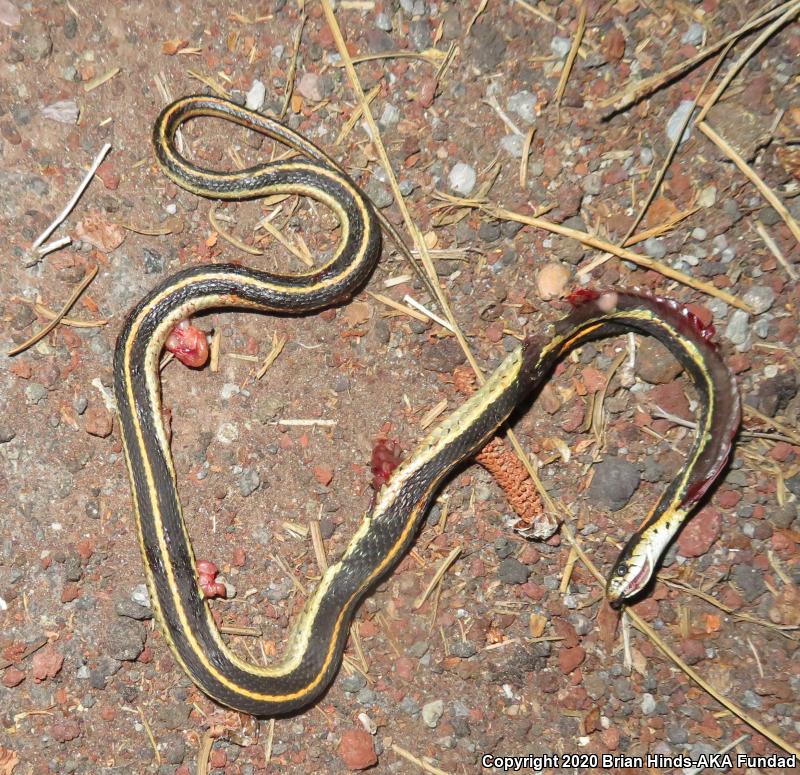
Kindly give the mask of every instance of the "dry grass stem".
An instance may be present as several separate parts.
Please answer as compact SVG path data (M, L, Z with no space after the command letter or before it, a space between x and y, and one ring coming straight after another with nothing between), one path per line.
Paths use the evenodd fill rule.
M277 333L273 333L272 347L255 376L256 380L260 380L275 361L281 353L287 342L287 337L284 335L278 336Z
M61 309L45 327L21 344L6 353L10 358L26 350L38 342L50 333L54 329L58 326L62 319L75 303L95 277L98 271L98 267L96 265L89 269L83 279L75 289L67 301Z
M608 252L643 267L650 269L690 287L721 299L728 304L753 314L753 309L745 302L726 291L716 288L713 284L696 279L654 259L617 246L596 236L566 227L536 216L528 216L498 207L481 204L481 209L499 219L512 220L539 228L571 238L596 249Z
M220 224L216 214L216 207L212 206L208 212L209 221L212 227L223 239L246 253L253 255L263 255L263 251L247 244L240 240L222 227Z
M484 12L488 4L488 0L481 0L479 7L471 18L466 28L465 35L466 36L470 34L472 28L478 19Z
M406 303L437 323L444 328L454 334L454 328L446 321L429 310L422 304L407 294L402 298Z
M569 78L585 32L587 11L586 2L582 2L580 8L576 31L572 41L572 44L563 68L555 94L556 107L560 106L563 97L566 89Z
M699 52L694 56L680 62L664 71L630 85L621 92L597 103L607 116L621 111L676 79L680 75L689 71L727 46L749 32L763 26L784 13L793 2L787 2L747 23L737 30Z
M362 108L359 104L353 110L350 117L342 128L333 145L338 147L347 138L357 122L361 119L363 113ZM365 96L366 104L370 105L381 89L381 84L377 83Z
M418 758L405 749L399 746L395 743L392 743L392 750L400 756L426 772L430 773L433 775L450 775L447 772L431 765Z
M121 70L121 68L116 67L85 83L83 87L85 92L90 92L102 85L117 75Z
M432 592L440 582L446 572L450 568L462 551L462 547L456 546L440 564L433 577L426 588L415 600L413 604L412 610L418 610L426 601Z
M660 236L672 230L676 225L700 211L700 207L696 206L681 211L675 214L666 221L662 223L626 238L622 243L622 247L629 247L651 238Z
M279 118L283 119L288 111L294 91L294 89L300 45L305 24L307 19L304 5L301 6L301 16L293 38L293 49L287 76L283 102Z
M309 520L309 528L312 541L312 545L314 552L317 564L322 574L326 572L329 566L328 563L323 540L318 520Z
M767 231L763 223L758 218L755 222L755 227L757 232L763 241L787 273L792 281L796 281L800 280L800 276L793 266L785 257L775 241Z
M255 228L261 228L269 233L273 237L294 256L302 263L309 268L313 266L313 262L304 251L296 246L277 229L267 218L262 218Z
M213 747L214 739L211 730L207 730L201 739L200 745L198 750L197 759L196 775L207 775L209 770L209 758Z
M222 634L232 635L246 637L261 637L262 632L256 628L230 625L221 625L219 629Z
M736 166L756 187L767 201L786 223L796 240L800 243L800 227L779 198L774 193L726 140L724 140L707 122L699 122L697 126Z
M393 299L382 294L367 291L368 295L380 302L421 322L428 323L430 319L427 314L420 312Z
M739 612L721 602L709 594L686 583L664 577L662 573L657 578L668 586L685 592L701 599L735 619L784 633L800 630L800 626L794 625L779 625L743 612Z
M702 122L710 110L719 99L721 95L730 83L754 54L770 37L800 11L800 0L795 0L784 5L788 9L757 36L745 50L722 79L705 104L697 118L696 123Z
M143 726L146 732L147 736L152 748L153 748L155 760L157 764L161 764L161 758L156 741L153 734L152 729L144 714L144 712L141 706L137 708Z
M187 70L187 74L191 77L199 81L207 86L219 96L228 99L229 97L227 90L212 78L205 76L192 70Z
M537 127L531 126L525 137L522 150L522 156L520 161L519 180L520 188L526 189L527 185L527 181L528 165L531 146L535 133Z
M70 200L63 210L39 236L32 244L33 249L37 249L68 216L74 208L83 193L91 181L97 169L111 149L111 145L107 142L101 149Z

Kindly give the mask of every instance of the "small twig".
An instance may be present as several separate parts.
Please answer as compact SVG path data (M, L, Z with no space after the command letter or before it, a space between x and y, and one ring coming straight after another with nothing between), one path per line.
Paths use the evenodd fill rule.
M121 71L121 67L116 67L85 83L83 87L85 92L89 92L97 88L114 77Z
M65 236L63 237L38 247L37 252L40 257L42 257L59 249L71 243L71 236Z
M800 280L800 276L793 266L786 258L761 221L756 218L755 225L756 230L761 238L778 261L785 269L791 280L796 281Z
M392 743L392 750L400 756L415 765L427 772L433 775L450 775L447 772L431 765L418 758L405 749L397 745L396 743ZM484 0L485 5L486 0Z
M75 193L66 206L62 211L54 220L39 236L33 243L32 248L37 249L68 216L91 181L97 169L111 149L111 145L107 142L102 148L94 160L89 170L79 185Z
M209 759L213 746L214 740L211 730L207 730L203 736L198 750L197 759L196 775L207 775L208 771Z
M293 51L287 76L283 103L280 114L280 119L284 118L288 110L293 94L300 46L303 32L307 17L303 5L301 13L301 17L293 37Z
M287 337L284 335L279 336L274 331L273 335L272 348L254 377L259 381L278 357L282 351L287 341Z
M421 322L428 323L430 320L427 313L419 312L382 294L367 291L367 293L378 301Z
M318 419L311 419L293 418L291 419L279 419L274 423L278 425L290 427L310 427L314 426L327 427L333 427L338 424L336 420Z
M536 131L536 127L532 125L529 129L525 137L522 150L522 155L520 163L519 178L520 187L524 190L527 185L528 164L531 146Z
M50 322L44 328L24 342L6 353L10 357L14 356L24 351L35 344L56 328L62 319L75 303L94 278L98 272L98 268L95 264L87 273L61 309Z
M752 307L732 294L717 288L713 284L699 280L647 256L617 246L591 234L566 227L536 216L527 216L504 208L487 205L478 205L481 209L499 219L512 220L566 236L596 249L606 251L636 264L658 272L663 275L708 294L724 300L728 304L753 314Z
M719 148L756 187L769 204L774 208L787 225L797 241L800 243L800 227L781 201L756 173L734 149L730 144L714 131L710 125L704 121L697 124L698 128Z
M587 11L586 2L582 2L580 8L576 31L572 41L571 47L561 73L558 85L555 94L556 106L559 107L565 92L567 84L585 32Z
M216 207L212 205L208 211L208 215L212 228L225 240L241 250L252 255L263 255L263 251L248 245L224 229L219 223L216 213Z
M405 302L425 315L452 333L454 333L453 327L446 321L429 310L423 305L407 294L402 298Z
M58 314L41 304L38 300L34 302L24 298L15 296L13 300L31 306L38 315L48 320L52 320L56 318ZM65 317L60 318L61 325L78 328L92 328L101 327L107 325L108 321L103 319L92 321L86 321Z
M625 88L622 92L598 102L599 107L603 108L605 116L619 112L666 85L682 74L692 69L722 49L731 42L736 40L749 32L762 26L783 13L791 3L785 3L746 24L739 29L699 52L694 56L681 61L664 71L637 82Z
M786 11L756 37L722 79L702 109L696 120L698 124L703 121L708 113L718 100L727 87L753 55L774 33L800 11L800 2L796 1L789 3Z
M462 546L456 546L441 563L425 590L416 598L412 606L412 610L418 610L426 601L433 590L441 581L444 575L460 554L462 550Z
M157 764L161 764L161 758L159 750L151 728L144 714L143 709L139 705L138 710L141 721L154 752L155 759Z

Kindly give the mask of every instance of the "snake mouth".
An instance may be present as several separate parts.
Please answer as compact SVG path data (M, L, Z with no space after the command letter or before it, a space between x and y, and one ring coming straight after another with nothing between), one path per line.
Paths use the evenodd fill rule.
M628 583L622 596L624 598L628 598L638 593L644 587L651 575L651 566L649 558L646 558L641 569L632 580Z

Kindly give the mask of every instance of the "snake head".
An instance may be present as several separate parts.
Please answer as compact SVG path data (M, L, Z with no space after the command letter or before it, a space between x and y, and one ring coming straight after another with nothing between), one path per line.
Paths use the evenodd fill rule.
M651 579L656 562L657 556L653 557L650 548L652 544L642 541L640 535L634 535L622 551L619 556L608 579L606 587L606 596L611 606L618 609L626 600L635 596L642 591Z

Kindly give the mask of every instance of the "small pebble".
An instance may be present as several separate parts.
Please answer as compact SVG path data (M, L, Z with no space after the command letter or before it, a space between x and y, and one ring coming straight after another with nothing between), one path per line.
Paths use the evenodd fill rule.
M692 239L699 241L704 241L707 237L707 230L701 227L697 227L692 230L691 235Z
M588 498L592 504L613 511L618 511L626 505L640 484L640 477L638 469L631 463L619 457L609 455L596 465L591 484L588 491Z
M523 153L525 139L523 135L517 134L510 134L503 137L500 142L501 148L507 153L514 158L521 158Z
M679 131L684 122L691 113L693 109L693 101L689 100L684 100L678 106L667 121L666 129L666 133L669 140L674 143L678 136ZM682 143L686 142L691 136L691 124L689 124L684 131L680 141Z
M266 86L262 81L255 79L251 87L248 91L246 96L245 107L250 110L256 111L260 111L263 106L266 94Z
M442 700L436 700L425 704L422 708L422 717L425 724L431 728L436 728L443 714L444 708L444 704Z
M644 252L649 255L658 260L662 259L666 254L667 251L663 241L658 238L651 237L644 241Z
M775 294L772 288L768 286L754 286L747 291L743 297L744 301L754 309L755 314L761 314L771 308L775 300Z
M561 297L570 279L570 272L569 268L558 262L550 262L543 267L538 274L536 280L537 291L540 297L544 300L551 300Z
M253 468L246 468L243 472L239 480L238 486L239 492L243 497L248 497L260 487L261 481L258 472Z
M296 88L298 93L303 97L313 102L319 102L323 100L326 95L326 91L323 78L319 74L307 72L303 74L298 83Z
M448 176L448 180L451 190L462 196L468 196L473 190L476 183L476 173L473 167L463 162L458 162L451 170Z
M571 48L572 42L570 38L558 36L554 36L551 40L550 48L553 55L564 59L568 54Z
M687 45L693 45L695 46L703 42L705 31L703 25L697 22L692 22L687 30L681 38L681 43Z
M530 568L515 558L510 557L503 560L499 565L497 571L498 577L501 582L510 585L518 585L526 583L530 575Z
M748 341L750 332L749 317L748 313L743 310L735 309L731 315L728 324L725 329L724 336L733 344L739 346L743 345Z
M523 90L509 96L507 104L508 110L516 114L524 121L532 124L536 118L535 107L537 103L537 96L529 91Z

